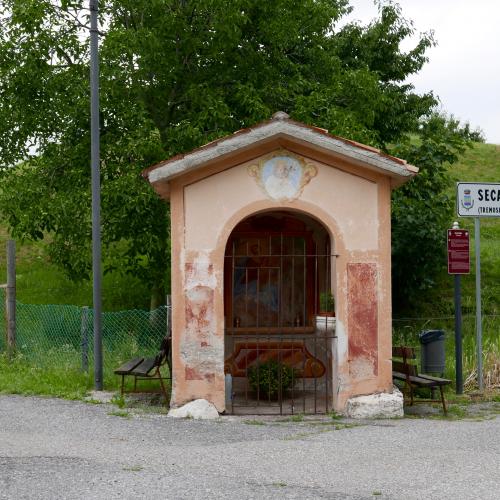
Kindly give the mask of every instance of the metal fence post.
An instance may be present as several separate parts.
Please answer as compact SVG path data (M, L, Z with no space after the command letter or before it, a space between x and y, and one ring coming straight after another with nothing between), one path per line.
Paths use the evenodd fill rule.
M172 314L171 295L167 295L166 297L167 315L167 336L171 336L172 329L171 322Z
M15 240L7 240L7 276L6 299L6 313L7 335L7 348L9 359L14 354L16 347L16 273Z
M88 327L89 309L87 305L82 308L81 329L81 339L82 371L87 372L88 370Z

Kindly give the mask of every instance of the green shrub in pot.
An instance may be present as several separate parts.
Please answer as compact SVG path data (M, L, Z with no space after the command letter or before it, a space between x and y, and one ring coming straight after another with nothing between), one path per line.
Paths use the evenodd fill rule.
M248 373L248 378L250 386L256 393L258 391L260 396L264 396L268 399L275 399L279 396L280 380L280 370L281 372L281 389L283 395L292 385L292 383L296 377L292 368L283 363L279 363L276 359L270 359L264 362L256 364L249 368Z

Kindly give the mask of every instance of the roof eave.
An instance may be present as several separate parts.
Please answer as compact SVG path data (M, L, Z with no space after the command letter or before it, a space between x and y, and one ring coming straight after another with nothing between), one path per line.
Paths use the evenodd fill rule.
M418 173L418 168L408 164L404 160L387 155L374 148L328 134L324 129L320 129L286 119L263 122L251 128L239 131L232 135L219 139L183 155L178 156L153 166L143 172L144 177L148 179L158 192L157 184L168 183L171 179L192 171L211 162L228 157L245 148L249 149L263 142L281 136L285 136L289 139L308 143L323 150L363 164L370 168L390 176L394 187L402 184ZM165 187L161 187L161 191L165 197Z

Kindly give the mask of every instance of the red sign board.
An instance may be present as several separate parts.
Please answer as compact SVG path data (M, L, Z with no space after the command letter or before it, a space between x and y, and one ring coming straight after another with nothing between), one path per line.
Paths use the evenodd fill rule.
M470 262L469 239L469 231L460 229L448 229L448 274L470 274Z

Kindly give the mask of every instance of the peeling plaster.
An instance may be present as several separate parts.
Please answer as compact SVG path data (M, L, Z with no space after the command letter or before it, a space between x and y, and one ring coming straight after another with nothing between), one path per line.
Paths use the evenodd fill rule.
M217 287L217 281L214 272L214 266L207 252L199 252L197 257L190 263L185 263L185 289L187 290L200 285L214 289Z
M338 359L343 359L347 358L348 349L348 345L346 332L344 323L337 318L336 323L336 330L335 330L337 338L337 355Z
M214 274L214 266L207 253L200 252L191 262L187 262L184 267L185 317L185 334L181 338L181 345L180 356L184 363L184 370L185 380L204 380L210 383L215 382L215 374L223 370L223 361L224 339L216 335L216 320L214 312L215 296L215 291L217 284L217 280Z
M351 263L347 265L348 281L349 327L349 337L348 341L349 351L349 371L354 380L375 377L378 373L378 306L377 265L373 263Z
M360 356L350 361L349 370L350 374L354 379L359 380L374 377L374 370L373 361L372 357Z

